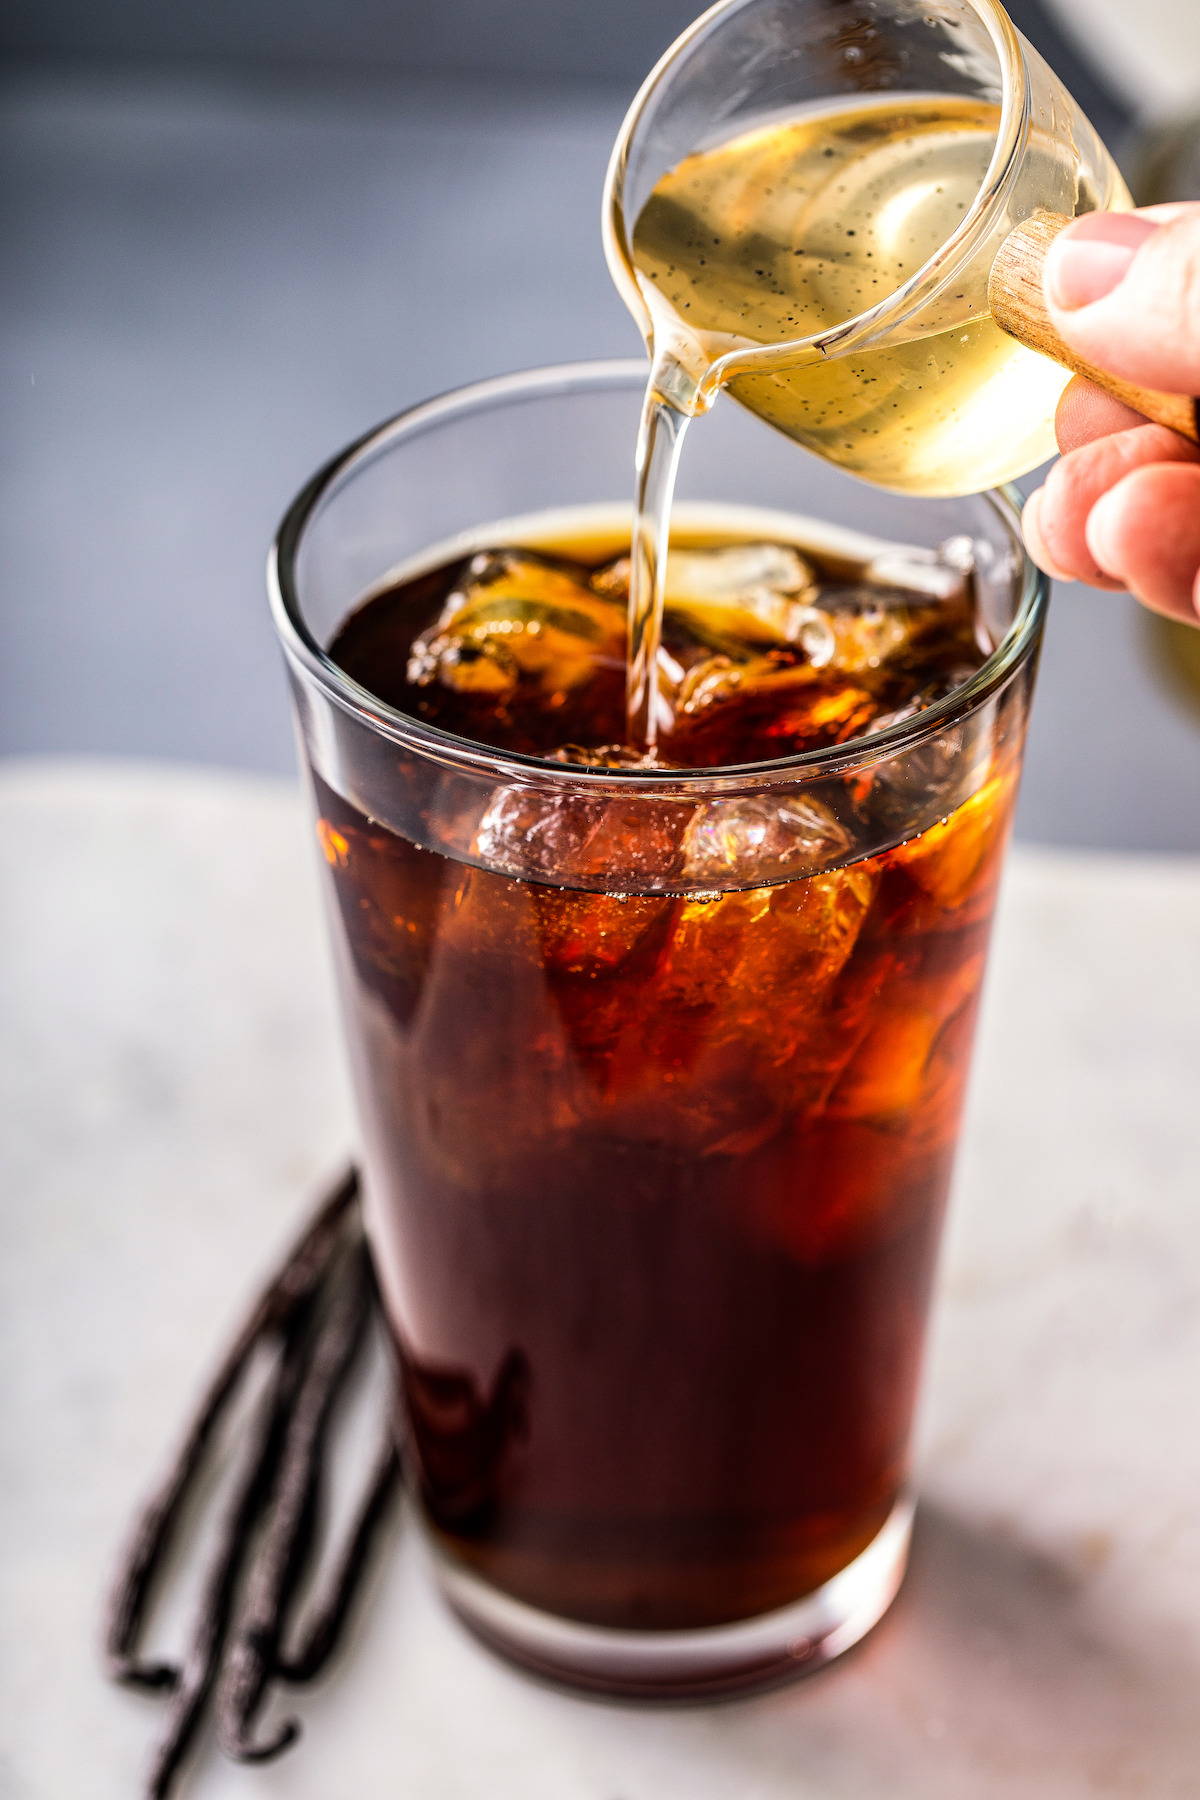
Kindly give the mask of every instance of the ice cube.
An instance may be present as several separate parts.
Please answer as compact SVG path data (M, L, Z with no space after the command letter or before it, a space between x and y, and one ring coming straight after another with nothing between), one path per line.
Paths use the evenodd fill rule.
M473 852L490 866L509 874L571 886L601 883L610 891L664 883L679 870L681 841L695 810L690 802L657 801L635 796L554 793L542 788L509 786L497 790L476 829Z
M832 654L832 641L812 603L817 590L811 566L790 546L772 543L748 543L708 549L670 549L663 597L666 614L700 642L735 655L769 644L800 644L817 664ZM624 603L628 595L629 557L623 557L592 575L593 588Z
M869 591L859 589L840 596L838 607L827 614L834 647L827 661L833 668L847 674L857 674L877 669L908 648L914 635L913 609L907 605L888 607L880 604L877 596Z
M919 677L921 669L940 668L951 660L973 670L981 659L974 608L966 601L922 598L896 589L889 591L858 584L826 593L822 599L835 644L827 667L851 676L904 668Z
M830 666L854 674L888 666L914 651L926 658L937 644L936 661L941 663L949 646L956 646L966 657L991 648L980 636L975 614L972 574L975 566L974 545L969 537L950 538L935 551L901 545L877 552L847 586L822 593L822 604L828 614L835 642Z
M811 593L816 585L812 568L793 547L776 543L740 543L720 548L687 550L671 548L668 557L666 596L668 601L724 600L734 604L764 592L792 596Z
M828 1040L841 1006L829 1004L836 980L852 952L879 879L874 865L857 864L772 886L697 895L678 903L665 949L640 997L639 1052L670 1073L676 1093L692 1105L691 1144L697 1154L742 1153L770 1133L763 1128L804 1104L816 1102L831 1079L830 1060L844 1061Z
M657 750L653 748L643 753L623 744L606 745L594 748L569 743L547 754L546 760L560 764L599 768L651 768L659 766Z
M732 655L748 656L768 645L799 646L816 667L828 662L834 653L835 641L827 615L813 606L792 601L766 590L735 603L711 601L677 601L669 604L669 613L697 642Z
M912 696L904 705L891 712L879 715L866 729L864 735L874 735L892 725L915 717L968 681L977 671L975 666L963 664L946 669Z
M940 909L954 912L980 893L990 906L990 883L997 873L1015 795L1015 779L1011 771L1003 771L995 775L945 818L925 830L921 835L889 853L889 860L909 873Z
M509 874L551 877L569 875L586 857L587 847L602 823L604 799L569 794L555 795L531 788L507 787L498 789L477 827L473 851L490 866Z
M623 609L592 591L571 567L520 549L483 552L470 560L459 585L448 595L438 620L413 642L408 664L408 680L417 687L438 683L457 692L504 696L526 680L547 694L567 691L590 678L599 666L621 666L624 657L625 619Z
M428 973L451 864L381 826L370 827L365 819L353 824L348 810L335 801L336 819L319 818L316 829L321 849L329 866L352 957L361 978L405 1024L416 1010Z
M589 986L582 999L583 1029L599 998L591 982L616 973L642 945L647 932L661 921L665 903L661 896L615 895L542 886L532 890L544 966L555 975L585 979Z
M717 654L695 663L687 673L677 694L677 713L694 714L727 698L749 678L756 673L763 674L770 672L772 666L762 658L753 663L738 663L725 654Z
M683 840L684 875L696 882L729 881L759 883L815 871L845 856L854 842L850 832L821 801L802 793L786 795L753 795L710 801L699 808Z
M867 775L870 809L876 817L897 823L928 816L931 804L948 813L979 784L978 758L990 756L990 737L988 731L968 721L945 730L887 760ZM894 724L913 719L968 680L975 670L966 666L951 669L927 685L904 706L873 719L863 734L869 738Z
M663 746L678 766L714 766L756 760L770 760L845 741L859 734L880 709L880 703L867 687L779 652L740 663L724 656L712 656L692 666L678 695L674 727Z
M676 695L675 708L678 715L695 715L737 693L744 697L773 691L782 694L789 690L825 692L828 684L814 683L813 670L825 665L763 656L739 660L719 652L695 662L689 667ZM846 692L853 691L844 683Z
M746 543L717 548L688 550L672 546L669 551L665 588L665 601L720 600L735 602L766 590L786 597L809 593L816 586L812 568L793 547L771 543ZM607 597L624 601L628 595L630 560L626 554L593 573L591 587Z
M961 1090L966 1064L965 1046L947 1062L936 1053L954 1024L962 1019L969 1028L982 981L985 957L981 950L948 968L919 969L894 975L874 1010L867 1030L827 1103L830 1118L883 1121L903 1116L919 1104L930 1108L938 1089L951 1082L956 1093Z
M959 535L946 540L935 550L923 550L917 547L900 546L880 552L865 565L863 575L867 583L909 591L912 595L940 600L967 600L970 595L970 579L975 567L975 547L971 537Z

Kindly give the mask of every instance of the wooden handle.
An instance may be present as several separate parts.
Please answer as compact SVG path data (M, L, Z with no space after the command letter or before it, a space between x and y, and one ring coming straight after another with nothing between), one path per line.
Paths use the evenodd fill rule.
M1047 250L1060 230L1069 222L1063 215L1041 209L1011 232L997 253L989 280L988 295L991 312L998 326L1022 343L1092 382L1148 420L1166 426L1195 443L1200 443L1200 402L1192 398L1138 387L1085 360L1067 346L1050 321L1043 295L1042 273Z

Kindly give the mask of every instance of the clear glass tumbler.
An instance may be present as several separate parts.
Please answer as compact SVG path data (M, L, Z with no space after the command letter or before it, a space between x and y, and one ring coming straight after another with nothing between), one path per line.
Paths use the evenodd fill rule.
M271 588L311 784L362 1135L368 1228L398 1353L413 1484L445 1596L476 1633L522 1664L575 1685L625 1694L694 1695L758 1684L827 1660L861 1636L885 1611L903 1575L911 1517L909 1440L927 1310L998 876L1016 787L1047 588L1022 551L1014 501L997 493L947 503L875 495L725 403L697 434L679 482L682 516L823 543L830 557L896 553L944 575L932 548L952 538L955 567L973 562L982 625L998 648L952 696L863 740L777 762L693 771L560 766L457 739L387 707L335 666L326 650L346 615L374 591L482 545L544 541L556 523L629 517L629 469L646 371L640 362L554 368L483 383L411 409L338 457L301 494L281 527Z

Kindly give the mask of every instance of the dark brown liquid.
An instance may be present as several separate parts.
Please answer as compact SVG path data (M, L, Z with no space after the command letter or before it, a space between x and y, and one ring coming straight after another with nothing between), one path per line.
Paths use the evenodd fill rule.
M428 1516L452 1552L515 1597L572 1618L621 1627L698 1627L743 1618L799 1599L844 1567L878 1532L903 1486L925 1320L1013 782L1000 770L944 823L895 850L805 879L702 898L603 895L531 882L457 863L398 837L318 782L319 830L333 885L378 1251L401 1356L411 1434ZM450 570L374 600L349 622L331 653L363 685L451 730L544 752L565 741L599 745L619 736L622 682L605 663L564 697L409 689L404 664L454 576ZM756 761L812 727L811 688L828 700L821 729L834 742L852 714L893 708L966 651L960 626L923 661L793 685L779 674L707 709L684 760ZM866 696L838 713L839 691Z
M335 661L380 699L443 730L491 746L544 757L569 744L592 749L621 742L624 732L627 575L623 564L503 548L435 570L369 602L346 620L330 650ZM740 642L737 611L714 605L691 608L669 597L661 635L664 648L686 678L671 727L660 733L660 760L676 767L709 767L780 758L845 741L921 697L926 701L958 684L983 661L968 594L954 604L884 586L868 586L848 572L819 582L816 599L834 627L837 651L827 663L815 664L803 646L765 628ZM444 679L409 680L413 641L462 647ZM441 632L435 622L449 594L467 596L457 621ZM690 541L673 532L672 547L694 547ZM732 671L737 691L722 682Z

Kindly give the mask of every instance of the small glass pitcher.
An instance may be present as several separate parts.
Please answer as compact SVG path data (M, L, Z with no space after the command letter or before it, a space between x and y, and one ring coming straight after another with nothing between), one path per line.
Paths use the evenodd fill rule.
M628 112L613 153L605 190L604 227L608 265L651 350L657 396L685 416L705 411L721 388L815 453L883 487L929 495L965 494L1008 481L1054 454L1053 415L1069 372L1001 333L988 311L987 283L995 254L1013 228L1042 208L1064 216L1133 204L1118 169L1081 110L994 0L720 0L682 35L651 72ZM639 218L663 178L702 153L756 145L780 122L826 119L860 110L903 131L906 113L928 120L931 103L956 117L966 108L992 150L981 184L957 225L923 263L867 309L782 341L730 328L706 290L706 275L693 266L688 316L651 277L636 242ZM810 189L772 212L771 231L756 230L753 275L777 295L791 275L814 200ZM905 207L924 203L916 182L868 230L905 230ZM837 199L826 193L824 219L837 221ZM748 161L742 196L753 196L754 166Z

